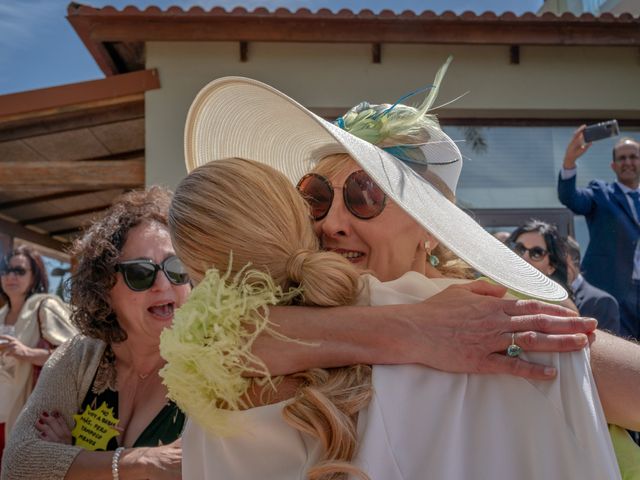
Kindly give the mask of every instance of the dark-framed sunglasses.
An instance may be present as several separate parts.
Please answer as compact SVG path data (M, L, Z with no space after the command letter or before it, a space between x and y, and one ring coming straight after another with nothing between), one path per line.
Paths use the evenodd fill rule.
M138 259L121 262L116 264L116 271L122 273L125 284L133 291L139 292L144 291L152 287L155 281L158 271L163 271L169 282L175 285L182 285L186 284L190 281L189 276L184 265L177 256L173 255L168 257L159 265L148 259Z
M534 261L540 261L548 254L547 250L541 247L537 246L530 248L525 247L522 243L518 242L513 242L510 246L511 249L520 256L524 256L525 252L528 252L529 258Z
M1 269L0 270L0 276L7 276L13 273L17 276L22 277L26 275L31 270L23 268L24 267L6 267Z
M349 212L359 219L371 219L377 216L384 210L387 196L363 170L352 172L346 179L342 190L344 203ZM298 182L297 189L311 207L311 215L316 221L324 218L330 210L334 196L334 189L327 178L314 172L306 175Z

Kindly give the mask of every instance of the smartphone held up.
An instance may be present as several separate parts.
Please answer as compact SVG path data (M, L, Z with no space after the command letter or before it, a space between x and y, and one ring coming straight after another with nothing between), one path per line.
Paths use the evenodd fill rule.
M583 131L584 142L587 143L619 135L620 133L617 120L613 119L608 121L598 123L587 126Z

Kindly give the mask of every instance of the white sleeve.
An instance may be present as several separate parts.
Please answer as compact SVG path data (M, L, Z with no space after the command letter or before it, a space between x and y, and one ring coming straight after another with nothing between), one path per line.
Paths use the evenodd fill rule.
M563 180L567 180L573 178L577 173L577 168L569 169L562 168L560 172L561 178Z

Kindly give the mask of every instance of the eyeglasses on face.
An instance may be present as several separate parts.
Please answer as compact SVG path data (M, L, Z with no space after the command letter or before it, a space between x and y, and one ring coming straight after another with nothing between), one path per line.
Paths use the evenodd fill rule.
M363 170L352 172L346 179L342 190L344 203L349 212L359 219L371 219L382 213L386 204L386 195ZM334 196L334 189L327 178L314 172L306 175L298 182L297 189L310 205L312 217L317 221L325 218L331 207Z
M548 254L547 250L541 247L537 246L530 248L525 247L521 242L515 242L510 245L511 249L520 256L523 257L525 253L528 253L529 257L532 261L540 261Z
M2 269L0 269L0 276L7 276L11 274L21 277L25 276L30 270L22 267L6 267Z
M169 282L175 285L183 285L188 283L190 279L182 262L174 255L168 257L159 265L148 259L139 259L126 261L116 264L116 270L122 274L125 284L133 291L139 292L151 288L155 282L158 271L163 271Z
M623 155L617 156L615 159L616 162L622 162L626 160L635 161L639 159L640 158L639 155L634 153L635 154Z

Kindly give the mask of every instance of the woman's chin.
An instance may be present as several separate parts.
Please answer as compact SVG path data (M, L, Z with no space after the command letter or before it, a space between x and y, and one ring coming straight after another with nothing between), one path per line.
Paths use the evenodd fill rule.
M26 292L22 292L19 285L5 285L7 286L3 286L3 289L7 295L11 295L11 296L15 295L19 295L26 296Z

